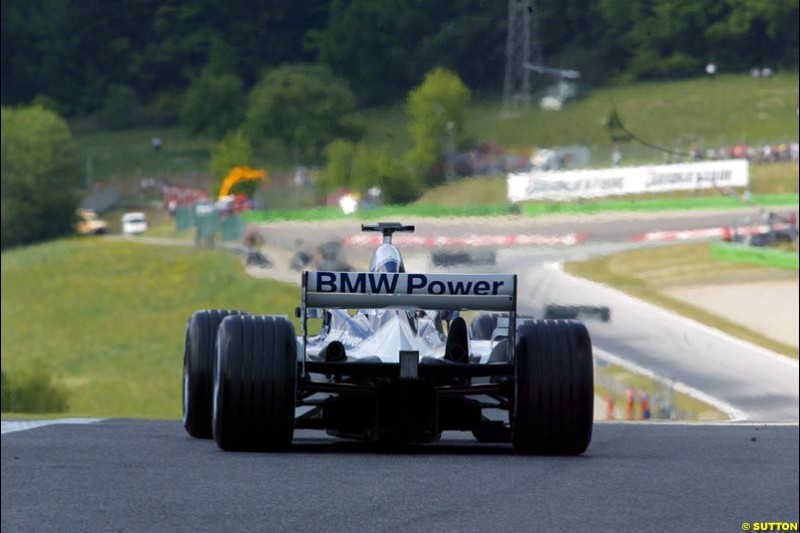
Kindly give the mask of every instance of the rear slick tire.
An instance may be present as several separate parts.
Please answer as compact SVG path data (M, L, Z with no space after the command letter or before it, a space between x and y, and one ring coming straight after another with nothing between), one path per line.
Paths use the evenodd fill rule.
M294 327L284 316L232 316L224 319L220 326L217 341L214 375L213 436L218 446L225 451L287 451L293 438L297 375L297 344Z
M223 319L228 316L243 314L237 310L208 309L199 310L192 314L187 324L185 339L183 383L183 403L182 418L185 429L191 437L212 439L213 364L217 330Z
M564 320L538 320L523 324L520 328L517 347L515 354L515 399L512 420L512 441L516 453L531 455L580 455L587 449L591 441L594 411L593 368L591 339L585 325L579 322Z

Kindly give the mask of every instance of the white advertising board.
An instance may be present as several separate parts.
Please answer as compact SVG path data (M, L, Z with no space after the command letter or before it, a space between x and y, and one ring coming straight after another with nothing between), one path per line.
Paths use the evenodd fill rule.
M685 190L694 190L729 187L746 187L749 183L749 161L742 159L732 160L699 162L679 164L566 171L534 171L509 175L507 183L509 201L516 202L530 200L545 200L566 201L576 199Z

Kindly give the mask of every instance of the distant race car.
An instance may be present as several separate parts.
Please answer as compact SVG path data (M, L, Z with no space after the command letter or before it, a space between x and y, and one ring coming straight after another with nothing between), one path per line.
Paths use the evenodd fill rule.
M590 444L593 422L593 373L591 341L586 327L578 321L525 319L517 315L517 277L513 274L427 274L406 272L400 253L392 243L393 233L413 231L415 227L392 223L362 225L362 230L383 233L383 243L376 249L368 272L303 271L302 298L296 313L302 328L299 337L287 316L257 316L234 310L199 310L190 317L186 332L183 387L183 423L190 436L214 439L222 450L288 450L295 428L324 430L330 435L373 442L432 442L449 430L469 431L481 442L511 442L519 454L581 455ZM460 312L471 310L487 311L473 316L469 327ZM310 334L309 320L322 320L317 334Z

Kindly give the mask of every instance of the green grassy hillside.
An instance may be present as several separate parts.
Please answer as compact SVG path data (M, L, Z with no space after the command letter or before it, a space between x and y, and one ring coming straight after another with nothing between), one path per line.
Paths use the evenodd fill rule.
M712 80L704 78L680 81L638 84L598 89L583 100L569 104L560 113L536 110L514 118L503 118L499 112L499 103L495 101L474 102L467 115L469 131L475 138L526 151L533 146L544 147L585 143L592 149L595 164L602 166L610 163L611 145L605 123L611 109L611 98L615 101L620 116L628 128L646 140L672 148L678 143L687 151L690 142L696 141L703 144L736 143L743 141L751 143L772 142L798 138L798 124L796 112L798 103L798 75L786 74L770 80L754 80L747 76L722 76ZM367 111L367 143L392 145L399 152L409 147L406 132L407 119L399 108L383 109ZM622 147L626 162L663 160L663 154L633 144Z
M196 309L210 307L237 308L264 314L289 314L300 299L297 288L281 283L254 279L246 276L239 258L228 253L190 248L153 246L88 238L52 242L2 254L2 367L4 376L14 382L45 373L57 388L67 393L68 414L124 417L179 418L181 410L181 378L184 334L187 317Z
M754 80L745 75L670 82L636 84L596 90L583 100L570 104L559 112L534 111L512 119L501 117L499 100L474 101L467 114L469 133L477 140L495 142L527 153L532 146L543 147L581 143L591 147L595 164L602 166L610 160L610 141L604 124L611 108L610 97L616 102L620 115L630 129L647 140L673 148L677 145L685 150L692 141L707 144L796 140L799 136L796 111L798 103L798 74L781 74L770 80ZM177 128L123 130L77 134L79 153L84 163L91 157L93 179L155 175L207 173L211 140L190 138ZM408 148L407 120L402 105L365 110L366 143L373 146L386 146L399 156ZM290 168L291 162L277 143L268 142L256 147L254 163L274 171ZM663 154L632 144L622 148L625 163L663 160ZM156 154L150 146L150 138L158 135L164 142L162 151Z

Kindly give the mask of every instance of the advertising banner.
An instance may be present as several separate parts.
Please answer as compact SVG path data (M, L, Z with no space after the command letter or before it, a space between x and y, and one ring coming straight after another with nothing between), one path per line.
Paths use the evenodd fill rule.
M552 200L559 201L635 194L734 187L746 187L749 183L749 164L746 159L698 162L680 164L565 171L534 171L509 175L507 183L509 201L516 202L530 200Z

